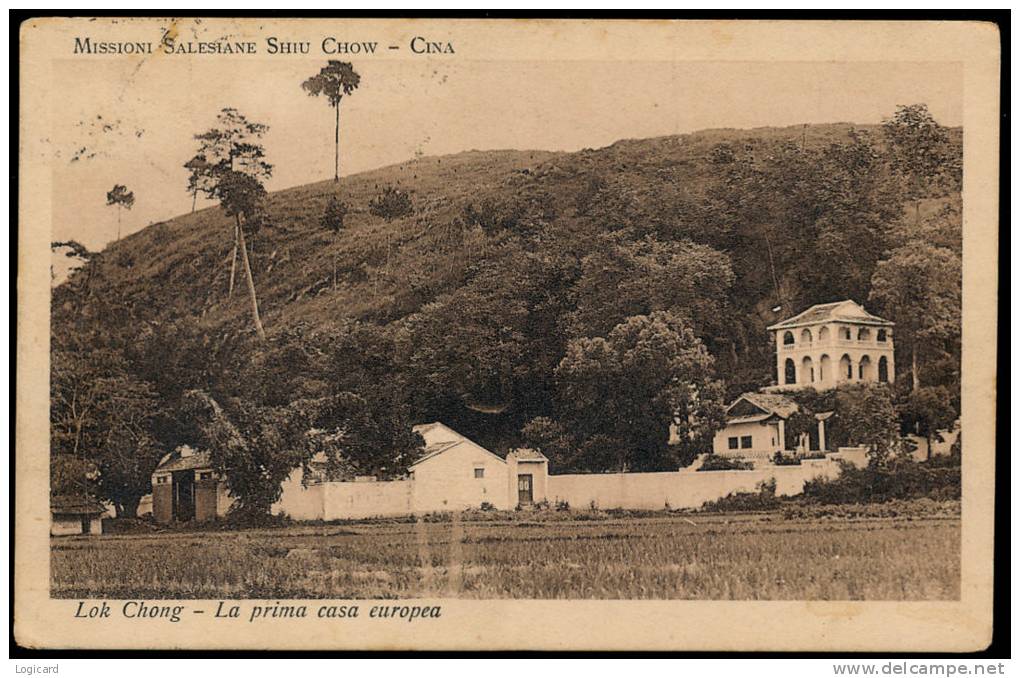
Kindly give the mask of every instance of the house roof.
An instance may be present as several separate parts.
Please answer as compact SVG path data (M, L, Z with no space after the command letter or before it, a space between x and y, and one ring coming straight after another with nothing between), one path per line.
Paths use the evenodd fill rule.
M755 421L775 415L785 419L800 409L796 402L791 399L779 394L752 392L747 392L736 399L727 409L728 412L742 400L746 401L763 411L766 415L743 415L729 420L734 422L738 420L749 421ZM747 417L756 417L751 420Z
M514 456L519 461L548 461L548 458L538 450L531 448L516 448L509 453L508 456Z
M78 496L59 495L51 497L50 504L51 513L58 514L93 515L102 514L106 512L106 508L97 501Z
M423 456L408 466L411 468L461 445L470 445L488 454L502 463L506 463L505 460L440 422L432 422L432 423L416 425L411 429L426 439L426 446Z
M181 456L176 453L157 467L154 471L163 473L204 468L211 468L211 457L209 452L197 452L187 456Z
M766 329L771 330L785 329L804 326L833 321L840 321L893 327L894 323L869 313L859 304L851 300L844 300L835 302L814 305L792 317L770 326Z
M732 417L727 420L728 424L752 423L766 420L773 416L772 414L762 413L764 414L752 415L748 415Z
M424 454L411 465L412 466L419 464L461 444L466 441L446 441L438 444L426 447Z

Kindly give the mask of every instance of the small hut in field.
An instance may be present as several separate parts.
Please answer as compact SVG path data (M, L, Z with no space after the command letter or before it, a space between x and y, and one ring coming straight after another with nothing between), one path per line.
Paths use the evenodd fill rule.
M51 536L58 536L88 534L102 534L102 517L107 509L98 502L81 496L52 496L51 501Z

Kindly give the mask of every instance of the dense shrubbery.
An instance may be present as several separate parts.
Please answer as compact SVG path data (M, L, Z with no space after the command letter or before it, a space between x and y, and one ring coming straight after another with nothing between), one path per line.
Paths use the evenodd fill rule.
M805 482L803 497L804 501L825 504L881 503L887 501L926 497L936 500L952 500L960 498L960 467L935 465L904 460L898 460L885 467L870 466L861 470L846 463L839 477L831 480L820 478Z
M388 220L393 220L412 213L412 203L408 192L387 185L380 195L369 202L369 209L370 213Z
M772 464L779 466L785 466L800 465L800 458L793 455L785 455L778 450L772 458Z
M753 469L753 463L742 459L735 459L714 454L710 454L704 460L702 464L696 471L714 471L737 470L749 470Z
M776 497L776 483L774 479L759 483L757 492L744 492L732 493L715 501L707 502L702 506L701 510L707 512L769 511L777 509L781 506L780 500Z
M789 519L812 519L827 518L838 519L871 518L960 517L960 504L958 500L943 501L922 497L908 500L893 500L883 503L821 504L811 504L800 502L785 502L782 509L783 517Z

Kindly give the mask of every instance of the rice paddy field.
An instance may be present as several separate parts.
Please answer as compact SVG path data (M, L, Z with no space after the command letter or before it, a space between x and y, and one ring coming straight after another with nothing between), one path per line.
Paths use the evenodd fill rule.
M478 519L457 515L437 519L294 526L240 531L173 531L53 539L51 543L51 596L59 598L272 598L416 598L421 597L510 598L848 600L943 600L960 598L960 525L957 511L921 517L863 511L858 515L708 514L589 515L581 512L544 519L523 514Z

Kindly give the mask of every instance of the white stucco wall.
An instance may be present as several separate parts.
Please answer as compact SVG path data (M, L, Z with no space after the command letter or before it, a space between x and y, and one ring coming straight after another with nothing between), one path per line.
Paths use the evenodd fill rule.
M321 520L324 516L324 495L323 484L313 484L306 487L302 485L303 470L297 467L282 484L282 491L280 499L271 507L271 511L274 515L285 514L296 520Z
M409 515L417 510L412 503L412 482L398 481L364 482L334 482L324 483L320 486L323 492L323 519L328 520L349 519Z
M54 536L62 536L83 534L81 522L81 517L77 515L51 515L51 529L50 534ZM90 518L90 530L89 534L102 534L102 521L101 516L94 516Z
M713 439L713 452L719 456L769 459L776 451L781 450L778 427L775 423L745 422L743 423L732 423L717 431ZM744 436L752 436L752 448L739 448L739 439ZM738 437L738 449L730 449L728 442L730 437Z
M458 445L412 467L414 504L416 511L446 511L480 507L484 501L499 509L511 508L507 496L508 478L507 463L467 439ZM483 469L483 478L475 478L475 469Z
M832 459L803 460L801 465L787 466L770 466L747 471L705 471L683 470L678 472L550 475L548 481L549 501L568 501L572 509L585 509L593 504L600 509L619 508L661 510L668 504L670 508L698 508L707 501L712 501L736 492L755 492L760 482L776 479L777 495L789 496L801 493L805 482L816 477L836 477L839 472L839 465Z

